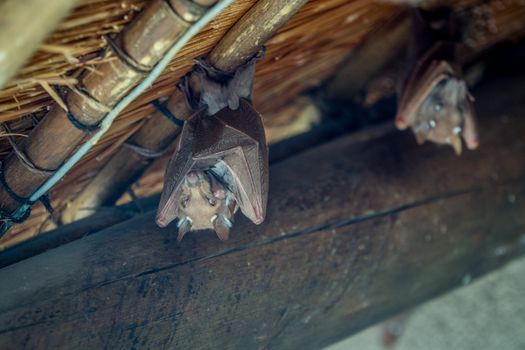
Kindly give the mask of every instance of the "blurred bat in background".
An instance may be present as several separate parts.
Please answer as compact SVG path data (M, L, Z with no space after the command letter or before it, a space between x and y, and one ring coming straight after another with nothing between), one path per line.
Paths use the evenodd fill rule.
M448 23L430 22L425 22L421 11L414 11L413 21L415 37L412 42L411 55L419 57L418 61L410 72L401 90L395 124L398 129L403 130L410 127L413 131L419 144L427 140L440 144L447 144L452 146L458 155L462 153L462 138L468 149L476 149L479 145L475 111L473 104L474 100L469 92L459 66L455 62L455 43L447 39L446 35L440 35L435 33L447 33ZM413 46L426 47L422 49Z
M185 124L179 138L177 148L167 167L164 186L157 213L156 223L163 228L176 218L179 231L178 240L182 239L187 232L194 230L213 229L222 241L227 239L232 226L233 216L238 209L253 222L257 224L262 223L265 217L268 191L268 151L261 116L252 106L249 100L251 96L256 57L239 69L233 76L210 77L210 68L202 61L194 73L200 80L200 93L198 110Z

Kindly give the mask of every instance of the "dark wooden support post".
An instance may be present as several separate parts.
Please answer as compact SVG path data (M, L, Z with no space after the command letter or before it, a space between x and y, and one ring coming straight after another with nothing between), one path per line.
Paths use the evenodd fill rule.
M498 82L476 94L481 118L482 144L479 150L456 157L451 149L428 144L418 147L410 133L392 132L369 141L356 142L349 136L274 165L271 169L270 199L267 221L256 227L240 216L228 242L221 242L211 232L190 234L180 245L176 243L175 227L160 229L155 226L152 214L142 215L85 238L0 269L0 348L93 348L128 349L132 348L223 349L316 349L444 292L499 266L525 250L525 119L523 115L525 101L521 98L523 78Z

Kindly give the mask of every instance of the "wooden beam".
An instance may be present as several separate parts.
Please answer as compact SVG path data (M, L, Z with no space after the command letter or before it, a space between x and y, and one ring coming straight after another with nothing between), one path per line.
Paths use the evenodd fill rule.
M96 213L89 217L58 228L9 247L0 252L0 268L13 264L52 249L87 236L129 219L140 213L152 210L157 207L160 196L156 195L150 197L138 199L138 201L114 207L101 207Z
M525 120L522 116L525 102L521 97L523 78L508 82L498 81L476 94L481 116L482 144L479 150L456 157L451 149L427 144L419 148L410 133L391 133L371 141L356 142L349 136L276 164L271 169L270 197L267 221L256 227L240 216L228 242L221 242L210 232L190 234L180 245L176 243L175 227L160 229L155 226L152 212L0 270L0 348L59 348L296 349L317 349L405 309L433 297L497 267L525 250Z
M97 232L129 219L138 214L156 209L161 195L157 194L152 196L141 198L130 203L114 207L101 207L92 215L69 224L61 226L56 229L11 246L0 252L0 268L13 264L49 250ZM336 136L340 136L347 132L345 122L320 125L310 132L269 146L270 156L270 164L276 163L300 153L306 148L317 146ZM388 123L369 127L357 134L352 135L352 141L356 143L362 142L376 138L394 130L392 123ZM354 117L361 111L355 111ZM364 114L359 117L365 118Z

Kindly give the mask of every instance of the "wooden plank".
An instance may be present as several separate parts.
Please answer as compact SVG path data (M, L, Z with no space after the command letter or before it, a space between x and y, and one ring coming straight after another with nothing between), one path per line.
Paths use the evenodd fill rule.
M151 212L106 230L0 270L0 348L79 348L276 349L317 349L393 314L444 292L501 265L525 249L525 149L523 108L525 104L521 97L522 79L498 83L476 94L481 115L482 145L479 150L456 157L451 149L428 144L417 148L410 133L391 133L371 141L355 143L351 137L346 137L272 166L268 217L265 224L255 227L240 216L229 241L220 243L211 232L191 234L178 246L174 227L162 230L156 227Z

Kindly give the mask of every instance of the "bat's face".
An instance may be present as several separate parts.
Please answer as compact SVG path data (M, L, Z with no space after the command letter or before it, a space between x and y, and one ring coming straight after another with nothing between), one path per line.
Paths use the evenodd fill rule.
M232 225L232 217L236 210L236 204L232 194L215 176L210 173L199 170L193 170L185 176L184 182L181 187L178 205L178 214L179 220L177 224L179 231L178 239L181 240L187 232L199 230L212 229L216 232L220 239L224 240L228 238L229 230Z

